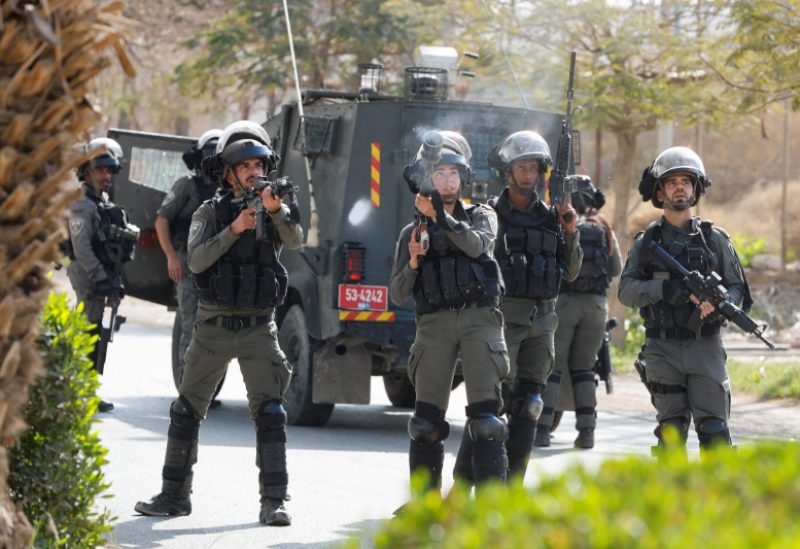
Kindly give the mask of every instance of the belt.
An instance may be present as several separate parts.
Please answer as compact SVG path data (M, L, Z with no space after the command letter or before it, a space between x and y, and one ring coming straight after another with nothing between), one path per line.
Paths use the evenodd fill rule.
M646 329L646 337L658 339L679 339L677 340L693 339L697 339L697 334L689 329L678 327L669 329L650 328ZM720 330L720 324L711 324L713 325L702 326L700 333L700 337L705 337L719 334Z
M498 307L498 302L497 298L493 297L479 300L466 302L457 305L445 306L440 309L444 310L448 310L455 311L462 310L467 308L494 307Z
M556 302L555 300L549 300L548 301L534 302L535 311L533 316L537 316L551 312L555 310Z
M250 316L243 317L237 316L223 316L219 315L205 320L206 324L214 325L225 328L231 331L237 331L266 324L270 322L272 318L272 315Z

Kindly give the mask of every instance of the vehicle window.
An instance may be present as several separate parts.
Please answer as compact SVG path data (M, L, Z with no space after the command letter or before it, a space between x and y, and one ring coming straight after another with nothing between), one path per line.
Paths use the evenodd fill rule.
M187 168L182 159L182 153L177 151L168 151L134 146L131 151L131 155L129 175L129 180L147 187L165 192L169 191L176 180L188 174Z
M507 132L503 131L494 131L486 129L475 131L466 131L465 136L472 150L472 159L470 163L474 169L479 169L488 168L487 157L491 148L501 142L507 136Z

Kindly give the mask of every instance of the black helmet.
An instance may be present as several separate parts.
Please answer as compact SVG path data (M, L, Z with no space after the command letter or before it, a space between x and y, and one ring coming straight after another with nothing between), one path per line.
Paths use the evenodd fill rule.
M571 196L571 200L572 204L578 213L583 214L590 209L599 210L605 203L605 196L599 189L595 188L590 177L586 175L573 175L568 177L573 189Z
M711 184L705 173L705 169L702 161L696 153L687 147L678 146L669 148L660 153L651 166L645 169L639 184L639 191L644 201L650 200L655 207L663 208L662 202L658 200L656 190L660 188L666 178L675 173L687 173L694 182L694 200L691 206L697 203L707 187Z
M188 169L191 170L199 171L203 158L213 155L219 138L223 132L221 129L212 129L205 132L192 147L182 154L182 158Z
M526 130L513 133L506 138L501 144L490 151L488 158L489 166L495 170L500 177L504 172L511 169L514 162L529 159L538 160L540 173L544 174L552 162L549 146L542 136L535 132Z
M79 180L84 180L92 168L105 166L109 167L112 173L118 173L124 156L122 149L118 142L110 138L104 137L100 137L92 140L84 146L84 152L91 153L97 151L101 153L82 164L77 169L76 174Z

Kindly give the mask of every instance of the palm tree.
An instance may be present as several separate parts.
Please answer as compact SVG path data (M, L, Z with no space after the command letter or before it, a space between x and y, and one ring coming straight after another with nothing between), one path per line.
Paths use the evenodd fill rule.
M26 402L28 386L40 371L41 361L35 349L39 316L50 287L46 274L53 262L60 258L58 244L65 237L62 220L67 206L80 192L68 184L70 171L88 158L75 150L74 144L83 138L100 117L89 100L94 78L111 64L110 53L115 55L126 74L133 77L133 68L124 50L121 32L123 1L114 1L101 5L92 0L64 0L57 2L36 2L29 0L0 0L0 179L0 547L27 547L31 534L30 523L9 497L7 484L8 470L7 447L12 445L25 427L21 412Z

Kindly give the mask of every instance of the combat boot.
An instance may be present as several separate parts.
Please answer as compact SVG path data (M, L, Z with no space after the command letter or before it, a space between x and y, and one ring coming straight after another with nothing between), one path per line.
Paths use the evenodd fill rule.
M536 432L534 440L534 446L539 447L549 447L551 444L551 433L550 429L546 426L539 426Z
M149 502L138 502L135 506L135 511L143 515L152 516L185 516L191 514L192 509L190 497L192 477L187 477L183 482L164 480L161 492L153 497Z
M594 447L594 429L588 428L579 429L579 434L574 443L574 448L586 449L590 449Z
M262 500L259 518L260 523L270 526L286 526L291 525L291 517L284 507L284 500L275 498L263 498Z

